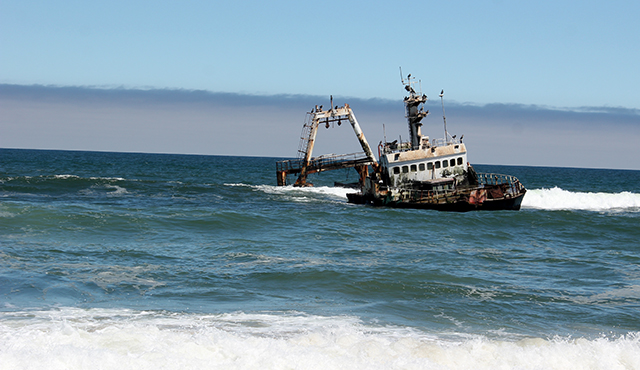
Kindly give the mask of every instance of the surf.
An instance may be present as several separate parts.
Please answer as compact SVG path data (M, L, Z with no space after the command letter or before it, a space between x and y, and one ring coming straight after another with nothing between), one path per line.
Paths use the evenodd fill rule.
M617 337L579 338L560 337L536 338L504 335L492 338L481 335L446 333L428 333L408 327L367 324L352 316L318 316L295 312L201 314L117 309L98 309L60 308L51 310L6 312L0 313L0 362L3 368L35 369L39 368L60 369L101 368L109 369L205 368L236 369L405 369L410 368L433 369L605 369L622 369L640 367L640 333L631 333Z
M640 194L625 191L616 193L594 192L582 192L568 191L558 187L551 188L533 189L528 191L524 198L522 205L523 208L546 210L573 210L596 211L608 211L615 210L640 212Z

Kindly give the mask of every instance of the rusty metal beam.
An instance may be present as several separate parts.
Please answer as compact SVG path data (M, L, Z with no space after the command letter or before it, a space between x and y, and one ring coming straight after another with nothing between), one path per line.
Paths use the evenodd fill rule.
M304 154L299 171L299 175L294 186L307 186L306 179L308 174L325 170L342 168L353 167L361 163L354 163L349 165L344 164L334 164L329 168L323 168L320 162L314 165L312 163L312 154L319 125L321 121L327 125L333 122L339 122L344 119L348 119L367 158L367 165L370 164L377 168L377 161L370 146L367 141L360 127L356 118L348 104L341 107L332 107L328 110L316 109L310 112L311 116L309 123L305 123L305 128L309 126L309 130L308 138L301 138L307 142L303 150L301 150ZM286 176L278 172L278 184L286 184ZM284 180L282 180L281 176L284 176Z
M305 167L306 175L308 175L319 172L349 168L356 168L359 174L361 173L358 167L366 167L370 165L375 166L363 153L357 153L355 154L339 155L333 156L312 158ZM303 164L302 160L285 160L276 163L276 170L278 186L286 186L286 178L288 175L301 173Z

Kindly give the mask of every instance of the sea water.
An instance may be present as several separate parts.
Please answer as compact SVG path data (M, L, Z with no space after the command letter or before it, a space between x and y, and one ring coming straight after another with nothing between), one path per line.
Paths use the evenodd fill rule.
M355 172L336 171L311 177L314 188L276 187L275 158L136 154L0 149L0 369L558 369L640 369L640 171L475 165L477 171L512 174L528 188L520 211L450 213L425 210L402 210L347 204L346 194L352 190L331 187L334 181L356 181Z

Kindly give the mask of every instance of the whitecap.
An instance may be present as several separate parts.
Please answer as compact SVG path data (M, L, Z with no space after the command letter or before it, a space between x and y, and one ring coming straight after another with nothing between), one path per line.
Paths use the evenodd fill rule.
M76 179L80 178L80 177L76 175L66 174L62 174L60 175L54 175L54 178L57 179Z
M126 179L121 177L90 177L91 180L97 180L114 181L126 181Z
M635 333L614 337L603 336L595 339L558 337L552 338L513 338L491 339L481 335L462 334L456 338L406 327L367 325L354 316L318 316L295 312L197 314L111 309L94 309L62 308L57 310L8 312L0 312L0 362L3 368L26 368L69 369L92 368L115 369L200 368L231 369L478 369L627 369L640 368L640 333Z
M113 191L108 192L108 195L111 196L118 196L122 195L127 194L129 193L126 188L121 187L116 185L108 185L108 184L104 186L108 189L113 189Z
M636 211L640 210L640 194L628 192L613 193L593 192L574 192L555 187L550 189L536 189L528 190L522 202L522 207L527 208L550 210L588 210L595 211L618 210L627 210Z
M353 189L338 187L323 186L315 187L295 187L292 185L283 186L263 185L253 185L237 183L226 183L225 186L238 187L247 187L267 194L271 194L288 196L292 201L307 202L313 201L319 198L324 198L327 196L336 200L347 201L347 194L355 192L355 190Z

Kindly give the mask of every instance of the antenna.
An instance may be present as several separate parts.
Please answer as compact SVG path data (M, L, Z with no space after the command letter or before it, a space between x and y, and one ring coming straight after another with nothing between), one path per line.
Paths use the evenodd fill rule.
M413 89L412 85L416 83L411 81L416 79L414 76L413 79L410 73L406 78L406 79L403 77L401 68L400 66L401 79L401 83L405 86L405 90L411 94L415 94L415 90Z
M442 106L443 112L444 129L445 135L445 141L447 144L449 143L448 136L447 128L446 123L446 118L443 100L444 90L442 89L440 94L439 95L439 96L441 99Z
M385 124L383 124L383 134L385 145L387 142L386 135L386 131Z

